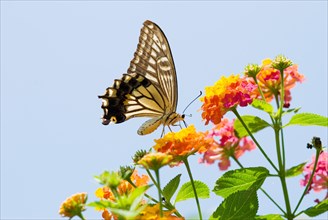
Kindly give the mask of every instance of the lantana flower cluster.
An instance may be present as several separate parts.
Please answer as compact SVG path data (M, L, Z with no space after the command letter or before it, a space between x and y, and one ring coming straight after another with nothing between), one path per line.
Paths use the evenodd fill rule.
M252 82L250 78L245 77L241 77L238 75L231 75L227 77L222 76L214 85L205 88L205 96L200 99L203 103L201 108L203 112L202 113L202 117L205 121L206 126L210 121L215 124L219 124L223 116L231 109L239 105L240 106L244 107L252 103L252 101L255 96L256 85Z
M197 152L199 153L203 153L213 144L213 140L207 137L207 132L198 132L194 126L195 125L191 125L186 128L182 129L177 132L169 132L162 138L155 140L156 145L152 146L157 152L161 152L172 156L177 159L182 158L188 156Z
M267 102L269 102L276 96L281 94L281 77L280 70L276 69L272 67L272 59L266 59L262 61L262 65L261 69L256 76L259 87L262 91ZM298 67L295 63L285 69L283 74L284 80L284 107L287 108L290 106L291 96L291 89L295 86L297 82L302 83L304 80L304 76L298 72ZM260 92L258 91L258 96L257 98L261 99Z
M209 137L214 139L219 138L218 142L215 139L215 144L211 145L211 147L204 153L203 157L198 161L201 163L212 164L216 161L219 161L218 165L221 170L226 170L230 165L230 157L237 159L243 155L246 151L250 151L256 149L254 142L247 137L239 138L235 135L233 124L234 124L234 120L230 120L227 118L223 118L220 123L215 126L209 133Z

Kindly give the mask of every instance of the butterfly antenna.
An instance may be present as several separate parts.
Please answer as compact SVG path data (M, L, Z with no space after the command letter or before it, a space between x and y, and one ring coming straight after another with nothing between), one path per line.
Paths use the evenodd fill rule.
M184 115L184 113L191 104L195 101L202 95L202 91L200 91L200 94L189 103L183 111L182 115L183 113Z

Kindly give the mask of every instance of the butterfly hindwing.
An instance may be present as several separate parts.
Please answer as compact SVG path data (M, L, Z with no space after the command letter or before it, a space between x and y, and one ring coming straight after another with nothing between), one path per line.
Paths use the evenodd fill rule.
M139 117L143 116L150 117L158 117L163 115L164 111L164 100L162 99L158 89L152 85L150 81L141 75L137 74L125 74L121 80L115 80L114 85L111 87L107 88L105 94L98 98L102 98L103 102L102 107L104 111L103 124L107 124L111 122L116 123L120 123L134 117Z

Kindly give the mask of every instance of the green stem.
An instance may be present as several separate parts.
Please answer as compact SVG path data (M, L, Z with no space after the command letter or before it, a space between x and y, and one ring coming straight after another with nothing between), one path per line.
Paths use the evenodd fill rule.
M261 97L263 101L266 101L265 97L261 88L259 85L256 77L253 78L255 82L260 93ZM273 124L274 122L274 121L273 117L269 114L270 118L272 122Z
M275 133L276 149L279 167L279 176L282 187L284 197L286 208L286 213L285 217L288 219L293 219L293 216L291 212L290 202L288 192L286 181L285 172L285 170L283 166L281 155L281 150L279 134L280 126L278 122L275 125L274 129ZM277 125L279 126L277 129Z
M253 135L250 131L245 123L235 108L233 109L232 110L232 111L240 121L248 133L249 135L252 139L261 152L267 160L276 171L278 174L279 172L277 168L273 163L259 144Z
M176 209L174 205L169 201L165 201L165 203L164 207L168 209L169 210L174 210L174 212L178 217L182 217L182 216ZM147 169L146 169L148 176L149 176L156 187L156 188L160 190L161 195L163 194L162 190L158 186L156 181L149 170ZM158 203L158 201L152 198L152 200L156 203ZM147 195L146 193L145 195ZM161 201L160 199L159 201Z
M280 99L279 113L280 117L278 118L281 118L282 110L284 103L284 69L280 69L279 72L280 70L281 84Z
M194 183L194 182L190 168L188 161L188 159L186 158L184 159L183 160L183 161L185 165L190 179L194 193L197 206L199 215L199 219L202 220L202 215L199 202L198 197Z
M80 217L81 220L85 220L85 219L82 213L80 213L76 216Z
M242 168L245 168L243 166L239 161L234 155L231 155L231 156L236 163Z
M285 151L284 140L283 129L280 130L281 134L281 138L282 152L282 160L283 168L285 171L285 160L286 162L285 155ZM275 98L277 107L279 109L281 105L279 107L279 99L277 94L275 94ZM280 128L282 128L282 124L281 115L279 115L279 124Z
M313 178L315 173L318 161L321 150L316 149L318 150L316 150L316 155L315 162L312 173L309 180L303 193L293 213L294 214L295 214L301 203L304 197L307 193L308 189L312 183ZM297 217L300 213L296 215Z
M278 209L280 209L281 212L285 215L286 215L286 212L276 203L272 197L270 197L270 196L264 189L260 188L261 191L275 204Z
M260 189L269 199L270 200L274 203L277 207L278 208L285 214L284 210L275 202L273 198L270 197L270 196L264 189L260 188ZM237 158L233 155L231 156L236 163L242 168L244 168Z
M158 190L158 198L160 206L160 217L163 217L163 206L162 201L161 190L160 183L159 170L157 170L159 169L155 170L156 177Z

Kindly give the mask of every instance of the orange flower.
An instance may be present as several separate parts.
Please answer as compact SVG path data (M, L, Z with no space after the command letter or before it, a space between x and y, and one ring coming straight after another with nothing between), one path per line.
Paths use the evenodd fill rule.
M138 187L147 185L148 181L149 181L149 177L146 175L139 176L137 170L134 170L134 171L131 177L131 181ZM127 193L130 192L135 189L128 181L124 180L123 180L118 187L118 189L117 189L119 193L120 194L122 195Z
M202 117L207 125L210 121L216 124L220 123L221 119L227 111L239 105L244 107L252 103L253 98L255 94L254 92L256 87L252 80L247 77L240 78L239 75L232 75L227 78L223 76L212 86L205 88L205 96L200 99L203 103L201 109L203 110Z
M171 155L175 158L178 157L183 157L188 156L197 152L201 153L206 151L209 148L213 141L207 138L207 134L202 132L197 132L194 126L191 125L186 128L182 129L178 132L175 133L171 132L167 133L163 138L155 140L156 144L153 148L157 151L160 152Z
M72 218L75 216L81 216L83 211L85 210L85 205L87 198L87 194L85 193L77 193L69 197L62 203L60 207L59 214L63 217L68 217Z
M168 155L164 153L158 152L152 153L154 152L150 153L149 153L142 157L138 162L138 164L143 166L144 168L148 169L157 170L164 166L168 164L173 161L173 157L172 155Z
M275 69L271 67L272 61L269 59L265 59L262 63L262 67L261 71L257 75L258 84L262 91L264 95L267 102L269 102L273 99L275 95L279 95L281 92L281 78L279 70ZM284 84L285 100L284 107L289 107L291 99L291 95L290 90L295 86L297 82L304 82L304 76L298 72L298 67L296 64L286 68L284 71ZM259 94L257 98L260 98Z
M141 220L145 219L150 220L184 220L184 218L182 217L178 217L173 215L174 210L172 211L163 211L163 215L164 216L160 217L160 212L159 208L160 208L159 204L155 204L157 205L150 206L150 205L145 208L140 214L140 215L135 218L137 220Z
M233 125L234 121L230 121L226 118L223 118L220 123L215 126L209 134L210 138L220 137L220 141L215 141L215 144L204 153L203 157L199 161L200 163L213 164L217 160L219 161L218 165L221 170L226 170L230 166L230 162L229 157L234 156L237 160L241 156L247 151L251 151L251 150L255 149L255 144L250 140L247 137L239 138L235 136L234 129Z

